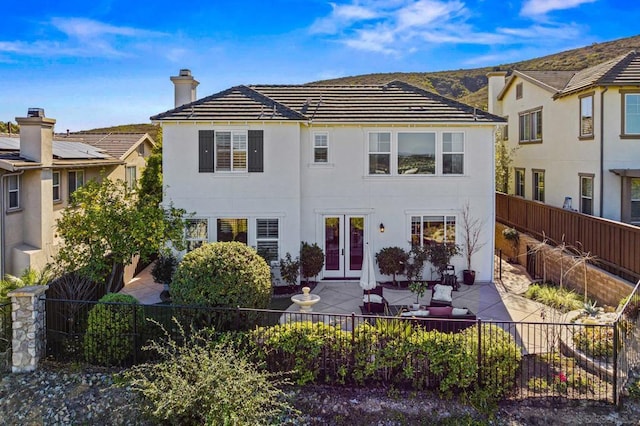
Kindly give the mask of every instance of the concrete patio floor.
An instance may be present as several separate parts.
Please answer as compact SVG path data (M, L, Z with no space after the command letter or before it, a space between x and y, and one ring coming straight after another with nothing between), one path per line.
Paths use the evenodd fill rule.
M502 261L502 280L496 275L496 282L479 282L471 286L461 284L459 291L453 291L453 307L467 308L481 320L543 322L540 312L545 306L521 296L527 289L531 281L523 266L510 264ZM321 299L313 308L314 313L341 314L360 313L363 292L358 280L338 281L320 281L313 290L311 294L318 294ZM136 297L141 304L152 304L161 303L160 294L163 289L161 284L155 283L151 275L151 264L125 285L121 292ZM384 288L384 297L391 305L408 305L415 302L415 295L407 290L397 290ZM428 305L430 300L430 291L429 294L419 300L421 304ZM293 305L286 311L291 312L298 310L298 305Z

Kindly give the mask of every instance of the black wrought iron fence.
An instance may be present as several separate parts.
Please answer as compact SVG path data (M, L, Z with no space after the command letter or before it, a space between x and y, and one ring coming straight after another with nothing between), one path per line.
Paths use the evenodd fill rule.
M631 378L630 373L638 374L640 367L640 281L638 281L632 292L620 310L614 333L615 365L614 369L615 373L615 403L619 404L625 388Z
M47 299L47 351L49 356L63 361L77 361L124 366L153 359L155 354L142 349L150 340L169 336L177 341L194 330L212 327L218 332L241 331L243 344L249 345L269 369L276 371L296 371L296 380L301 383L313 382L363 384L384 384L412 388L437 388L448 391L476 386L498 390L504 396L516 399L551 397L604 401L618 403L627 369L638 365L638 347L637 324L618 322L612 325L535 322L508 322L422 317L393 317L291 312L237 308L209 308L186 306L121 304Z

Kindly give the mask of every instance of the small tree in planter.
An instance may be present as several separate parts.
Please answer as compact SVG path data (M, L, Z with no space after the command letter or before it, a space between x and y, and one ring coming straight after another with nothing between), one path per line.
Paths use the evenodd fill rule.
M306 283L309 284L309 278L317 276L321 271L324 265L324 254L321 248L316 243L310 244L302 241L300 256L300 260L302 271L302 275Z
M480 250L486 243L480 241L480 235L484 222L478 218L473 218L470 213L470 206L468 201L462 209L462 223L463 251L464 251L467 263L467 269L463 271L463 280L465 284L472 285L475 281L476 272L472 268L471 262L472 260L472 256Z
M435 243L431 244L426 248L428 261L435 267L438 273L442 276L447 267L450 263L452 257L460 253L460 247L454 243L443 242L441 243Z
M427 282L422 279L424 264L427 259L427 251L419 245L412 245L411 249L409 252L409 258L406 264L406 275L409 281L409 287L410 291L416 294L416 302L414 306L417 310L419 306L419 298L423 296L428 286Z
M300 269L300 261L297 256L294 260L290 253L286 253L285 258L279 260L280 272L283 279L289 286L293 287L297 286L298 282L298 278Z
M160 295L160 299L163 301L167 301L170 299L169 288L178 265L178 260L171 252L167 252L161 254L155 262L152 268L151 273L154 280L156 282L164 285L164 288Z
M406 251L399 247L386 247L376 254L376 261L382 274L393 276L393 284L397 286L398 284L396 278L397 274L404 274L409 255Z

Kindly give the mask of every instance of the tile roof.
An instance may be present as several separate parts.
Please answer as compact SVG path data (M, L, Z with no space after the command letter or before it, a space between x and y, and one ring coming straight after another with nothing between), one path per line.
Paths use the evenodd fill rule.
M147 133L119 133L115 132L105 133L79 132L67 134L58 134L54 137L58 140L70 141L68 143L76 143L81 142L90 145L107 153L112 157L121 159L140 143L143 139L147 137L151 140Z
M558 98L564 96L592 87L599 86L640 86L640 53L633 51L597 65L577 71L515 71L522 76L526 77L556 90L553 98Z
M237 86L194 102L151 117L152 120L260 121L273 120L280 121L291 120L296 121L334 123L357 123L436 122L440 123L477 122L503 122L502 118L400 81L394 81L384 85L338 86L284 85L263 85Z

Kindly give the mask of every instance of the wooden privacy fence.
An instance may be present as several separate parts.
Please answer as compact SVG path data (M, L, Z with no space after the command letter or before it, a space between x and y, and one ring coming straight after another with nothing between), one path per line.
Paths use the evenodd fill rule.
M540 239L546 237L552 244L563 242L576 247L584 252L588 252L597 257L598 266L629 281L635 282L640 279L640 227L609 220L551 206L542 203L500 193L496 193L496 220Z

